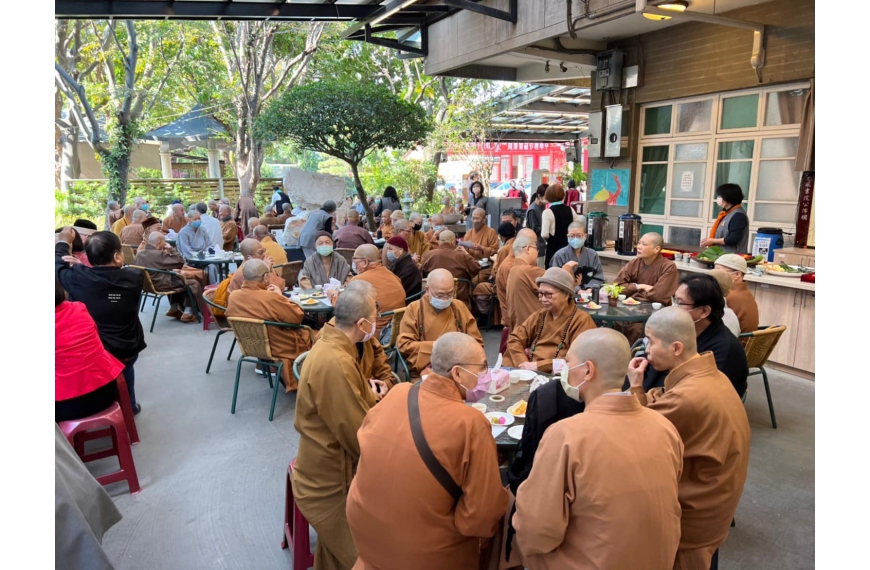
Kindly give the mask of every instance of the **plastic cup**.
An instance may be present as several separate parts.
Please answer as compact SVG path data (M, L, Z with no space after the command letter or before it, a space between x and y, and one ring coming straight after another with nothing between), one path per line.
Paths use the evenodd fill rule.
M478 403L472 403L471 406L475 409L485 414L487 409L487 408L486 404Z
M623 294L618 296L618 301L621 302L625 301L626 297L627 296Z
M662 304L658 302L651 303L654 310L658 310L662 308Z

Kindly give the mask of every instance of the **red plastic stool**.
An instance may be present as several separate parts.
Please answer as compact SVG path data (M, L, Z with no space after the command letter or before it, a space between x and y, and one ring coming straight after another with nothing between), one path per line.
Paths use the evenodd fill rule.
M132 455L130 442L121 408L116 401L108 408L96 414L82 419L60 422L59 427L70 443L76 450L83 462L87 462L112 456L117 456L119 460L120 471L97 477L97 481L102 485L106 485L123 480L127 480L131 494L135 494L141 491ZM83 454L84 439L76 436L95 429L105 432L104 427L109 429L112 440L112 447L107 449L89 454Z
M286 478L284 529L281 546L282 550L290 547L293 554L293 570L308 570L314 566L314 555L311 551L308 522L295 503L292 488L292 479L296 464L295 458L289 463Z
M500 354L504 354L506 351L507 343L509 336L509 332L510 332L508 327L503 327L501 334L499 352Z
M203 331L208 331L211 323L216 321L212 316L211 311L206 309L205 311L201 310L200 312L202 316ZM203 290L203 293L214 290L218 288L219 284L207 285Z
M116 380L118 391L118 403L122 411L129 438L132 445L140 444L140 439L138 433L124 375L120 373ZM80 456L84 454L84 442L111 436L111 428L108 427L103 429L86 432L80 432L75 439L74 447Z

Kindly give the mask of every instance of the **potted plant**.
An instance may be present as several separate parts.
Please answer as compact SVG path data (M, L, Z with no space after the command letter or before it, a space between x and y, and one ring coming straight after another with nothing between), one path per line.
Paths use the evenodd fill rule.
M625 290L625 287L614 283L612 284L603 285L602 289L608 297L608 304L611 306L616 306L617 304L619 295Z

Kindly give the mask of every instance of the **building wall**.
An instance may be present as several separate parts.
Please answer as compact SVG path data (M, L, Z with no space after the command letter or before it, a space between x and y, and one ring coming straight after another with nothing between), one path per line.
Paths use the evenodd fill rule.
M131 169L139 168L141 167L159 170L161 168L159 154L159 145L155 144L150 144L138 143L134 145L131 160ZM78 150L81 166L80 179L101 179L105 178L102 172L100 163L96 159L93 149L86 142L78 142L79 146Z
M815 13L813 0L775 0L725 13L723 16L766 24L765 64L761 71L761 84L750 64L752 45L752 31L696 22L682 24L613 43L608 48L626 48L626 66L640 64L641 87L614 94L617 102L628 107L630 124L627 157L622 157L611 163L611 159L589 159L589 169L612 168L631 168L631 192L628 204L634 204L636 188L636 157L639 128L639 104L810 79L814 77ZM610 95L597 92L593 88L591 106L592 110L600 110L611 103ZM609 213L612 220L627 210L610 207ZM611 223L608 234L615 231L616 223Z

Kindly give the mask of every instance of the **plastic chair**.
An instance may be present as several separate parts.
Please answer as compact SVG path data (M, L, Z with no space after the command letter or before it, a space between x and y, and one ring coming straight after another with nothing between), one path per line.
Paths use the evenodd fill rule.
M128 435L123 411L118 403L114 402L107 409L82 419L60 422L59 427L84 463L112 456L118 457L120 467L118 471L97 477L97 481L103 486L123 480L128 482L130 493L135 495L141 491L132 455L130 439ZM98 430L102 433L109 432L112 440L112 447L104 450L88 454L84 453L84 439L78 436L92 430Z
M221 335L228 332L232 334L233 330L228 320L225 316L219 316L214 314L213 309L218 309L225 311L227 307L223 307L213 302L214 295L216 288L203 293L203 298L207 306L210 315L217 325L218 329L208 362L206 372L208 374L210 369L219 339ZM237 340L234 337L226 360L230 360Z
M348 248L336 248L334 251L344 257L348 264L352 266L352 258L355 250Z
M124 258L124 264L128 266L133 266L135 263L135 251L132 246L126 244L122 244L122 251Z
M269 417L269 421L273 420L275 405L284 362L272 355L268 335L268 326L302 330L307 330L309 335L313 338L313 330L306 326L289 323L282 323L237 317L229 317L228 320L237 340L243 355L238 361L231 412L235 413L241 366L243 362L250 362L260 365L269 382L269 386L273 389L273 393ZM276 380L273 385L271 369L272 366L277 366Z
M293 554L293 570L308 570L314 566L314 555L311 551L309 531L309 524L295 503L292 486L293 473L296 467L296 457L289 464L286 476L285 509L283 535L281 545L282 549L290 548Z
M454 278L454 298L458 299L463 302L471 308L471 298L474 287L474 285L471 280L458 278ZM468 299L460 299L459 294L459 286L460 282L466 284L468 288Z
M392 316L391 331L389 342L384 348L385 354L388 359L395 355L395 359L392 368L395 373L400 365L408 382L411 378L410 370L396 345L397 339L400 332L400 325L407 307L397 309L380 314L379 316Z
M273 269L281 269L283 278L287 287L295 287L298 283L298 276L303 266L303 261L291 261L290 262L273 266Z
M759 368L754 372L750 372L748 376L761 374L763 379L773 429L777 429L777 424L768 379L764 366L787 327L780 325L775 325L761 328L753 332L740 334L739 338L743 344L746 355L748 368Z
M130 265L131 268L142 270L144 275L143 290L143 294L150 295L156 297L157 301L152 320L151 326L149 332L153 332L154 327L162 298L169 295L181 293L187 293L193 312L197 319L197 322L202 322L199 307L195 297L187 283L183 288L167 291L157 291L151 278L151 273L158 273L170 275L179 275L175 272L134 265ZM143 307L145 300L143 298Z
M405 298L405 304L406 306L412 302L421 298L425 292L422 288L421 291L410 296Z
M306 351L298 356L293 362L292 370L295 379L298 383L301 378L301 372L302 364L308 355L310 351Z

